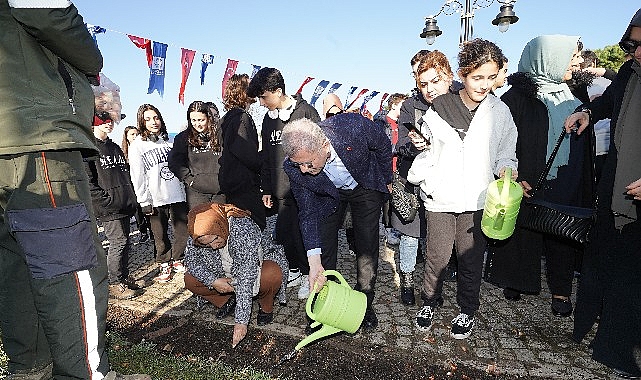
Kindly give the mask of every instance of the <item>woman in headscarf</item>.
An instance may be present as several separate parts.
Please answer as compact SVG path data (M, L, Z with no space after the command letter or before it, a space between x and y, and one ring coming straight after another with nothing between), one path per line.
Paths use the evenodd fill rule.
M510 76L508 80L512 87L501 98L509 107L518 130L517 155L519 162L519 181L524 189L526 197L543 171L546 163L564 127L565 118L581 103L571 92L565 81L569 79L583 60L580 54L582 45L577 36L545 35L534 38L524 48L518 66L518 72ZM521 228L517 219L517 228L510 238L503 241L492 241L489 247L485 274L486 280L504 288L504 296L509 300L517 301L522 293L537 294L541 291L541 254L545 255L548 286L552 295L551 310L555 316L570 317L573 308L570 298L574 273L575 255L582 247L568 240L563 240ZM559 204L590 207L593 199L593 182L590 166L592 162L587 136L568 134L560 146L544 186L537 193L537 197ZM519 220L526 216L527 210L521 207Z
M184 278L186 288L221 309L216 317L223 318L233 310L235 322L232 343L234 348L246 335L252 307L252 299L257 296L260 307L258 311L257 322L259 326L269 324L273 319L273 308L274 300L277 296L281 304L286 303L285 292L289 269L282 246L274 244L269 235L263 235L259 227L250 217L250 212L229 204L206 203L193 207L188 214L188 225L189 237L184 261L187 271Z

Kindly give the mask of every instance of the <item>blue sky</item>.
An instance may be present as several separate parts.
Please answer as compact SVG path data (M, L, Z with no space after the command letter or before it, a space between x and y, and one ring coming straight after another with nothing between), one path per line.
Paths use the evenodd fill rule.
M79 0L74 2L87 23L104 27L108 33L98 35L98 44L104 56L103 73L120 86L124 113L128 115L116 129L112 136L115 141L120 141L124 127L135 123L135 113L141 103L152 103L160 109L170 132L179 132L186 123L186 106L193 100L215 101L221 110L221 82L228 58L240 61L237 72L251 74L252 64L275 67L283 72L288 93L294 93L308 75L317 78L304 87L303 95L308 101L320 79L343 84L336 93L344 100L350 86L391 93L396 92L407 93L414 87L409 61L415 52L424 48L441 50L446 54L455 71L460 29L460 14L442 15L436 20L443 33L430 47L419 36L424 26L424 17L437 13L444 1L425 0L351 1L341 0L312 1L244 0L229 1L207 0L164 1L132 0L113 0L107 1ZM598 48L618 42L632 16L639 7L638 1L620 0L518 0L513 7L520 20L504 34L490 23L499 12L500 5L495 0L491 7L476 9L474 20L474 36L491 40L501 47L510 61L510 72L514 71L524 45L535 36L543 34L566 34L580 36L586 48ZM131 34L168 44L164 98L157 93L147 94L149 72L143 51L132 44L125 34ZM185 91L185 107L177 101L181 77L180 64L180 47L196 50L196 56ZM200 86L200 56L203 52L215 55L215 61L207 70L205 84ZM380 95L368 103L369 110L378 110ZM320 109L320 99L315 105Z

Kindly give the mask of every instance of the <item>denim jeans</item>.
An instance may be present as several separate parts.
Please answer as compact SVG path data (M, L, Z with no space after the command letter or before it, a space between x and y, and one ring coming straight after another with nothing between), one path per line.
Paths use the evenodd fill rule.
M402 234L400 238L399 249L399 254L400 268L401 272L405 273L409 273L414 271L415 269L417 254L419 243L419 239L414 237Z
M123 218L102 222L104 229L105 236L109 242L109 247L107 251L107 257L108 279L110 285L118 283L127 278L129 274L128 269L129 255L131 244L129 237L130 229L130 217Z

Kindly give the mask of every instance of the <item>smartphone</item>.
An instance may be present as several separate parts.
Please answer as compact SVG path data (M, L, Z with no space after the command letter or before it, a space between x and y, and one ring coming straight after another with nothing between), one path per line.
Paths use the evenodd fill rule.
M403 123L404 126L410 131L414 132L422 138L427 142L429 142L429 141L422 133L418 127L408 122L409 123Z

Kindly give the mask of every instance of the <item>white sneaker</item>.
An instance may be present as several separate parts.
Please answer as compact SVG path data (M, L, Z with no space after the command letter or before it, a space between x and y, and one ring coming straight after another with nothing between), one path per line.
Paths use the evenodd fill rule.
M468 338L471 334L472 330L474 326L474 319L475 318L463 313L461 313L452 320L452 324L451 335L454 339L464 339Z
M172 277L171 273L173 272L169 263L162 263L160 269L159 275L154 278L154 281L161 283L166 283L170 281Z
M400 238L397 234L395 229L391 228L387 228L386 231L386 240L387 244L392 245L398 245L400 242Z
M287 286L288 288L291 287L299 285L301 282L301 278L302 274L298 268L294 269L290 269L289 272Z
M298 293L298 299L304 299L308 298L310 291L310 287L309 282L308 275L302 275L301 278L301 284Z
M185 273L186 271L186 269L182 261L178 260L172 263L172 267L174 272L179 273Z

